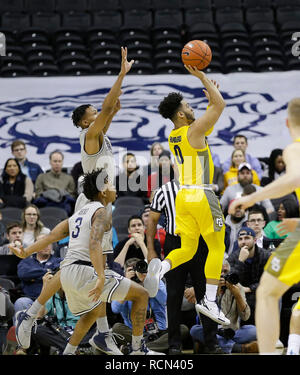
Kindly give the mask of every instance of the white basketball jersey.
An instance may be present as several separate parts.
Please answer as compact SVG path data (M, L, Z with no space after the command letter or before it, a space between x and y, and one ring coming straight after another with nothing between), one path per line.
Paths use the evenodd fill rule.
M65 266L72 263L77 260L82 260L90 262L89 247L90 235L92 224L92 218L95 212L100 208L105 207L99 202L89 202L78 211L73 214L69 219L69 244L67 253L64 259L61 263L61 267ZM103 237L102 244L102 251L103 255L105 255L113 252L112 245L112 231L110 230L105 232Z
M81 156L81 160L82 166L84 173L91 172L96 169L105 168L111 181L114 181L115 177L115 162L113 154L112 149L111 143L108 137L103 133L103 140L101 149L95 154L91 155L87 154L84 149L85 141L85 137L88 129L83 129L80 134Z

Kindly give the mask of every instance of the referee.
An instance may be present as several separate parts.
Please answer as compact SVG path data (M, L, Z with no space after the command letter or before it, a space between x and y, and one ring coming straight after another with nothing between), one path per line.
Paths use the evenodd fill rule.
M182 346L180 331L181 309L187 276L190 274L194 288L197 301L200 301L204 296L206 288L206 279L204 269L208 250L207 246L201 235L199 239L198 249L196 254L190 261L183 264L166 273L165 277L167 284L167 303L168 331L168 336L169 354L181 354ZM148 250L154 250L154 240L157 229L157 225L161 215L165 216L164 228L166 232L164 248L164 256L166 257L172 249L181 248L181 241L180 236L175 235L175 201L179 188L179 184L178 180L174 179L160 187L156 192L151 203L147 229L146 233L147 237ZM205 349L206 353L216 354L221 353L216 339L217 323L213 321L209 318L201 314L201 320L202 322L206 347Z

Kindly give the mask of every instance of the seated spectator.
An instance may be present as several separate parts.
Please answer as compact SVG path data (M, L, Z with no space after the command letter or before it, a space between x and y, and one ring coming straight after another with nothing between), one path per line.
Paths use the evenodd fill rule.
M21 140L15 140L11 145L11 150L13 155L18 161L20 165L23 174L30 178L33 183L34 184L39 174L43 173L43 171L39 164L32 162L30 162L27 158L27 153L26 144Z
M243 227L239 230L237 239L238 241L238 250L231 253L227 259L230 265L231 273L237 274L239 279L240 284L244 287L247 302L251 310L250 318L247 320L247 324L255 324L255 318L256 290L257 288L266 263L271 253L269 250L258 247L255 241L255 233L253 229L247 227Z
M82 191L82 189L80 185L82 181L83 180L79 177L83 176L83 173L82 164L80 160L79 162L75 163L70 173L74 180L77 191L77 195L79 195Z
M166 231L159 225L157 225L157 229L155 237L160 243L161 248L163 251L164 247L165 239L166 235ZM150 204L146 205L145 206L145 207L141 213L141 215L145 228L146 233L147 231L147 227L149 218L150 210Z
M76 191L75 184L72 176L62 171L64 155L59 151L52 151L49 157L51 170L38 176L35 185L36 198L33 203L39 207L52 206L59 207L65 209L69 216L72 214L74 208Z
M8 242L8 244L6 244L0 247L0 255L13 255L13 254L8 246L9 244L14 243L14 244L19 246L23 244L23 233L22 226L20 223L16 222L12 222L6 226L6 235Z
M238 176L238 183L234 185L227 187L224 192L220 200L221 205L224 213L226 215L228 208L230 202L234 199L242 196L243 190L245 186L253 183L253 178L252 171L248 163L239 165ZM274 208L270 200L268 199L261 202L261 203L266 209L267 213L269 216L273 213L275 213ZM262 188L259 186L253 185L258 190Z
M41 292L43 284L43 278L44 274L52 270L59 268L61 259L52 255L52 245L48 245L44 250L37 253L27 258L21 260L18 265L18 276L21 281L23 296L17 299L14 304L16 313L21 310L26 310L34 301L38 297ZM37 238L39 239L45 235L41 235Z
M247 216L245 210L240 207L236 209L234 214L229 214L226 216L225 223L225 250L227 255L230 255L234 250L238 232L246 224L247 220Z
M149 199L150 196L152 191L155 190L160 187L174 178L174 171L171 158L171 154L169 151L165 150L160 153L159 158L159 166L158 171L154 172L151 173L148 177L148 191L147 195Z
M167 327L166 304L167 296L166 287L163 281L161 279L159 286L158 292L156 296L152 298L149 298L147 318L145 324L144 333L144 337L148 347L150 350L167 351L168 349ZM132 301L112 301L111 306L113 313L122 315L124 323L115 323L113 327L113 333L124 336L124 340L122 340L116 336L119 345L123 345L130 344L132 340L132 326L131 317ZM142 285L147 274L147 269L145 268L139 272L136 269L137 264L141 261L137 258L129 258L125 263L124 269L125 273L125 277L130 279ZM147 263L143 264L147 267Z
M214 166L214 172L212 188L217 196L219 197L224 189L224 178L223 171L221 167Z
M258 353L258 347L256 339L256 327L252 324L240 326L240 321L247 321L250 316L250 307L247 302L243 286L239 283L237 278L230 271L230 266L227 260L224 259L221 276L218 287L217 296L217 300L223 312L230 321L230 325L219 329L217 335L218 344L226 354L235 353ZM202 343L204 342L203 326L199 324L195 324L191 329L190 333L194 341Z
M283 175L285 173L285 169L286 167L282 156L283 150L281 149L273 149L271 153L269 159L268 171L267 176L262 177L261 182L261 186L264 186L270 183L275 180L279 177Z
M0 206L5 207L13 207L24 208L27 204L31 202L34 194L34 187L31 179L22 173L19 163L16 159L11 158L6 161L2 174L0 181Z
M152 173L158 171L159 164L158 159L159 156L164 149L164 148L161 143L157 142L155 142L151 145L150 152L150 162L146 167L144 170L143 174L145 174L148 176Z
M21 221L23 232L23 246L26 247L30 245L36 241L39 235L46 234L50 233L50 229L45 227L40 220L40 212L37 206L33 204L29 204L23 211L22 216L22 221Z
M244 151L239 149L237 149L232 152L231 159L231 164L230 169L226 172L224 174L224 186L225 190L228 186L231 186L238 183L238 169L240 165L246 165L246 160ZM260 185L260 181L255 170L252 169L250 165L249 166L249 167L251 171L253 179L252 180L254 184L259 186Z
M114 250L114 261L118 263L123 267L126 260L130 258L137 258L142 260L147 259L148 250L147 249L147 242L145 234L145 227L141 216L134 215L129 218L128 223L128 230L129 236L117 244ZM160 244L158 240L154 240L155 250L160 259L161 249Z
M270 221L264 228L264 232L267 237L271 239L283 239L287 237L289 235L285 235L281 236L277 233L276 227L282 220L286 218L290 218L299 217L299 211L297 206L295 205L294 200L290 199L283 199L280 204L277 210L277 220Z
M248 145L248 141L246 136L239 134L234 137L234 139L233 143L234 149L239 149L244 151L246 159L246 162L251 165L252 169L254 169L255 170L260 180L262 177L262 170L261 165L258 159L252 156L246 152ZM227 172L230 168L231 162L231 158L230 156L223 164L223 173Z
M255 205L250 209L248 211L248 215L247 226L252 229L253 229L255 233L256 243L258 247L268 249L271 251L272 247L274 250L273 246L276 247L272 240L265 235L264 230L263 230L266 224L263 211L260 207L259 205Z
M73 333L76 324L79 319L79 316L74 316L69 309L68 306L64 291L60 288L53 297L51 297L41 309L38 314L37 321L38 323L36 329L32 331L31 341L31 345L26 354L37 353L44 355L50 355L50 348L56 349L56 354L62 354L68 342L68 340ZM90 347L89 340L95 332L95 328L92 328L84 337L80 345L84 345ZM53 276L53 272L47 272L43 277L43 287Z
M147 193L146 188L147 190L147 180L145 176L144 177L140 174L140 170L137 164L135 155L131 153L126 153L123 157L123 171L116 178L116 183L117 195L118 197L131 196L139 197L143 199L145 203L148 202Z

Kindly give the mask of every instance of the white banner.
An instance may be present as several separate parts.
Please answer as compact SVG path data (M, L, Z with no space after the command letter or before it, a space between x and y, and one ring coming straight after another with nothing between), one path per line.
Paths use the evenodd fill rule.
M71 167L80 160L79 131L73 124L71 120L72 111L79 105L89 103L101 109L101 104L116 78L115 76L90 76L86 77L59 77L0 79L1 88L0 97L0 158L2 168L7 158L11 156L10 145L15 139L22 139L27 145L29 160L40 164L44 170L49 168L49 153L56 149L63 151L65 156L64 166ZM291 141L285 123L287 102L293 98L300 95L298 87L299 71L288 71L290 72L255 73L212 74L208 76L217 80L227 105L213 132L209 137L209 143L213 152L218 154L222 162L231 155L233 136L240 133L248 137L248 152L255 157L267 157L273 148L283 148ZM194 108L196 116L201 116L207 105L207 101L203 93L202 83L196 78L188 75L153 75L149 76L129 75L124 79L121 100L122 108L115 117L108 132L116 157L116 161L120 164L122 155L128 150L136 154L139 164L146 164L150 157L150 147L153 142L158 141L168 148L167 138L172 128L171 121L163 119L158 112L158 106L163 97L173 91L182 93L184 97Z

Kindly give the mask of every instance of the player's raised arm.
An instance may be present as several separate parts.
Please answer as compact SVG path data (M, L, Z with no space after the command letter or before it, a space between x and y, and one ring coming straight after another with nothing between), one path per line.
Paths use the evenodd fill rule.
M56 225L50 233L46 235L42 238L26 248L9 245L10 250L17 256L21 258L26 258L32 254L43 250L49 245L62 239L69 235L69 230L68 219L65 220Z
M112 119L113 112L115 111L118 99L121 94L121 88L123 80L125 76L130 70L134 60L131 60L129 63L127 60L127 47L121 47L122 59L120 72L116 81L110 90L105 99L102 105L102 108L99 114L96 118L93 124L89 125L88 131L86 135L87 139L91 137L98 138L102 131L107 131L109 125Z
M213 80L208 79L205 73L192 66L185 66L186 69L193 75L200 79L206 89L203 90L208 100L208 107L206 111L203 116L195 120L192 124L190 130L190 136L204 136L215 124L218 120L224 109L226 104L219 90L219 85Z

